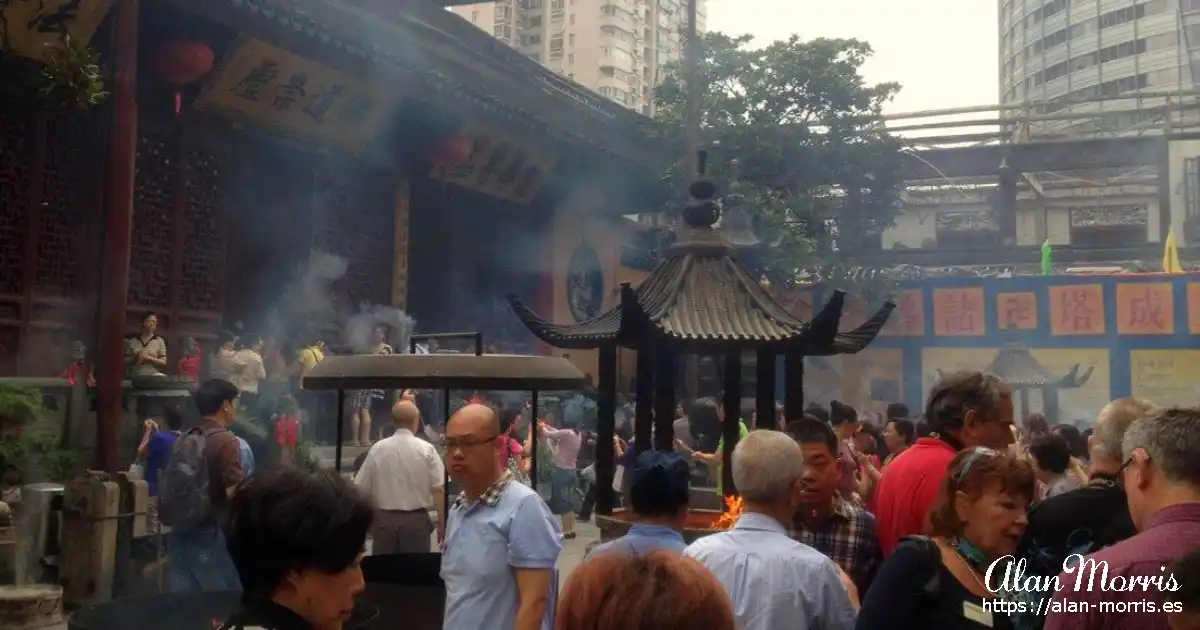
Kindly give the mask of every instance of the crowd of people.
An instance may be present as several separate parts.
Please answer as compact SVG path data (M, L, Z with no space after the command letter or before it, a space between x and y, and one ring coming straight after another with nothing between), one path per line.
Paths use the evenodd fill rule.
M210 591L240 586L246 594L242 626L338 629L350 619L363 582L360 563L369 539L373 553L427 553L435 531L446 598L443 627L450 629L648 630L652 628L874 630L916 628L939 630L1198 630L1200 621L1200 408L1163 408L1135 398L1116 399L1102 410L1088 433L1048 426L1040 415L1015 422L1012 390L1002 380L974 371L947 376L931 389L920 418L895 404L877 426L846 404L814 409L773 429L757 429L751 417L733 452L731 477L742 502L741 514L729 529L685 540L696 465L722 449L681 431L674 451L643 450L621 441L624 499L633 523L626 536L595 546L559 590L558 557L573 533L573 510L553 488L548 502L527 484L529 440L517 437L522 414L476 402L457 410L444 427L442 454L418 435L422 414L410 399L393 406L394 433L371 448L352 482L332 473L308 473L288 467L264 471L245 481L236 443L221 432L236 411L237 387L219 379L202 383L194 396L206 422L179 439L164 469L163 521L187 526L173 535L171 583ZM575 428L543 426L541 433L558 445L552 465L574 476L582 435ZM178 479L190 435L207 469L201 479ZM195 506L175 495L202 486L208 500ZM443 514L444 471L459 489ZM303 625L280 625L281 614ZM682 425L705 423L685 414Z

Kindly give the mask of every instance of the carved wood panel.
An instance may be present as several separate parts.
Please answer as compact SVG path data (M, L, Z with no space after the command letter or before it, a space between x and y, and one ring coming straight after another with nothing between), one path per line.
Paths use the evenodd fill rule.
M222 170L216 153L200 147L189 147L185 155L182 224L184 245L179 308L196 311L220 312L222 307L222 280L225 251L225 230L222 224L221 201L221 180Z
M33 149L35 142L35 112L19 89L13 90L6 88L4 97L0 99L0 158L0 294L21 295L25 292L26 248L29 236L29 183L33 173ZM11 81L11 77L0 75L0 80Z
M377 171L362 175L325 171L315 176L312 237L313 248L343 257L347 262L347 273L334 287L337 301L342 309L356 310L362 303L377 305L389 304L391 300L392 253L394 246L395 189L391 178Z
M85 164L88 145L87 129L81 116L60 113L48 116L46 124L46 151L41 194L42 203L37 218L37 265L35 279L35 289L38 294L64 298L75 298L84 292L84 270L90 268L88 254L95 251L85 247L84 234L88 226L94 225L84 211L83 196L91 187L91 182L87 180ZM96 202L91 208L98 213L102 211L102 205Z
M144 133L139 137L137 152L128 303L136 307L167 308L170 304L173 261L175 212L174 207L178 149L178 137L168 132L160 133Z

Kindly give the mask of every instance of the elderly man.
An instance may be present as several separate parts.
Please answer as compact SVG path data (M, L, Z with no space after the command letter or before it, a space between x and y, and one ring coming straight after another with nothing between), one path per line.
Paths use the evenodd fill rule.
M788 537L788 527L801 504L805 489L803 485L804 459L800 446L786 434L768 430L751 431L735 448L732 465L734 482L743 499L743 513L731 530L701 538L683 552L701 562L718 578L732 599L739 628L745 630L809 629L848 630L854 627L858 598L856 590L842 571L825 555Z
M500 422L495 410L480 404L468 404L453 415L447 423L444 444L451 477L464 489L449 511L440 573L447 591L443 627L447 630L537 630L552 623L556 582L554 567L563 544L558 522L534 490L514 480L501 461Z
M1126 430L1120 451L1127 460L1122 474L1130 515L1138 533L1124 541L1085 557L1083 563L1067 566L1058 577L1059 585L1044 622L1046 630L1168 630L1166 602L1177 602L1178 578L1170 585L1164 568L1200 545L1200 408L1154 408L1141 415Z
M375 444L368 452L355 477L356 485L376 502L379 510L372 527L372 551L375 555L430 552L430 535L435 528L428 512L435 509L438 513L437 528L439 541L444 531L444 465L434 446L414 435L420 424L420 411L411 401L401 400L394 405L391 413L396 429L391 436Z

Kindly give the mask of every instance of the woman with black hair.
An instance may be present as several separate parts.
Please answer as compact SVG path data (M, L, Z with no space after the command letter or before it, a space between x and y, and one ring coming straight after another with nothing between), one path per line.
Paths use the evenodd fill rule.
M232 497L227 528L227 547L243 587L243 608L222 626L222 630L261 628L268 630L342 630L355 612L355 598L366 588L360 564L374 513L373 503L333 470L310 473L284 466L245 482Z

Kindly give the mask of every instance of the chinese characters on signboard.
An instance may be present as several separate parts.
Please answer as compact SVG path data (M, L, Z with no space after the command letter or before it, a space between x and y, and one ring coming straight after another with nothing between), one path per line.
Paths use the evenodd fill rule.
M1187 283L1187 309L1189 321L1189 332L1192 334L1200 334L1200 283Z
M997 325L1002 330L1036 330L1038 325L1036 292L1002 292L997 294Z
M1049 317L1051 334L1057 336L1082 335L1103 335L1106 331L1103 290L1100 284L1090 285L1062 285L1049 287L1050 305Z
M317 63L254 39L247 39L237 44L196 103L197 109L218 109L242 115L265 127L275 128L334 145L343 150L358 152L377 134L399 100L398 94L386 94L348 75L331 70Z
M555 163L555 159L544 151L534 149L527 144L489 130L473 129L465 134L472 139L472 149L469 159L460 166L448 169L435 167L429 175L433 178L497 197L523 203L531 201L540 191Z
M0 0L0 28L0 38L8 49L21 56L40 60L45 59L48 52L61 44L68 35L76 42L89 42L112 4L112 0L36 0L12 1Z
M1117 285L1116 291L1117 315L1117 330L1119 334L1142 335L1170 335L1174 333L1172 287L1170 283L1130 283Z
M1200 350L1130 350L1131 395L1165 406L1175 405L1193 406L1200 391L1200 383L1195 376L1200 368Z
M925 332L924 305L921 290L917 289L903 290L896 301L897 307L880 333L887 336L923 336Z
M986 325L984 311L984 291L982 287L966 287L962 288L934 288L934 335L939 336L984 336Z

